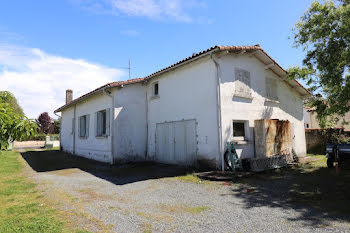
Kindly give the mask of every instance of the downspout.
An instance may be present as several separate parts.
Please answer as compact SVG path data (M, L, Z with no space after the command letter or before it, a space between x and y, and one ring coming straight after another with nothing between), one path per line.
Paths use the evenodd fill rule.
M111 159L110 164L113 165L114 163L114 128L115 116L114 103L114 99L113 95L109 92L106 91L107 88L111 88L110 87L108 84L104 89L103 87L103 92L112 99L112 104L111 108L112 116L112 120L110 132L111 143L110 147L111 155Z
M76 120L77 122L76 117L76 105L74 105L74 116L73 114L74 123L73 138L73 153L74 155L76 151L75 146L76 148Z
M217 84L216 93L217 101L216 105L217 109L217 114L218 134L218 152L221 158L221 168L223 172L225 170L224 159L224 155L222 151L222 128L221 109L221 96L220 83L221 83L219 71L219 63L215 59L212 52L210 52L210 57L213 62L214 62L216 69L216 78Z
M149 125L148 118L148 85L146 80L145 82L145 86L146 92L145 90L146 100L146 146L145 155L145 159L147 159L148 155L148 130L149 132L148 125Z

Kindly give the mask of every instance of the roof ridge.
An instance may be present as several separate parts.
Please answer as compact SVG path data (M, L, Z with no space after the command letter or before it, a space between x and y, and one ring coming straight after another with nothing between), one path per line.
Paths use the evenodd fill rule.
M213 52L214 50L221 51L240 51L244 50L249 51L253 51L260 50L270 59L282 70L285 72L287 71L275 61L272 57L267 54L259 44L253 45L232 46L219 45L215 45L205 50L199 51L201 52L194 53L190 56L170 65L142 78L135 78L127 80L107 83L106 85L102 86L75 99L70 103L64 105L56 110L54 111L56 112L60 111L66 107L72 104L77 102L85 97L95 93L101 89L107 86L112 87L116 87L128 84L136 83L147 80L177 66L182 64L195 58L199 58L200 56L205 55L209 52ZM296 80L295 81L297 84L311 94L305 87Z

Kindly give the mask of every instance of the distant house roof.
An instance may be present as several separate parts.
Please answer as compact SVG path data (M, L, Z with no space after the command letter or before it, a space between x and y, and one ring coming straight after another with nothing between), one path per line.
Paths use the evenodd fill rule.
M275 73L280 76L286 76L287 71L284 69L272 58L257 44L252 46L214 46L193 55L177 62L169 66L155 72L143 78L139 78L116 82L109 83L98 88L86 94L79 97L68 104L66 104L55 110L55 113L60 112L66 108L79 102L86 98L103 90L106 88L122 86L124 85L142 82L144 82L163 73L167 72L179 66L211 53L223 51L232 52L250 52L250 53L254 52L255 56ZM284 80L289 83L292 87L297 89L303 96L308 96L313 95L305 87L296 80L288 80Z

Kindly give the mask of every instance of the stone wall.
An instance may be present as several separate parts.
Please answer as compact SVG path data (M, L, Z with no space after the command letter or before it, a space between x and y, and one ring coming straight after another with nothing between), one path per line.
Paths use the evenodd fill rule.
M335 129L305 129L305 134L307 150L307 153L316 154L324 154L325 152L326 145L327 143L336 142L334 138L348 137L350 136L350 132L348 131L343 131L345 130L341 128L337 128Z

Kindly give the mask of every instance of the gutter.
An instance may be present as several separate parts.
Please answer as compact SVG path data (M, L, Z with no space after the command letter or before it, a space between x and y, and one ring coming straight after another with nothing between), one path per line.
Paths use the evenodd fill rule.
M221 168L223 172L225 169L224 160L224 156L222 148L222 128L221 109L221 95L220 84L221 82L219 72L219 63L215 59L212 52L210 52L210 57L213 62L214 62L216 69L216 79L217 83L216 90L217 104L216 102L217 112L216 110L217 114L218 134L218 151L219 155L221 158Z
M114 120L115 116L114 105L114 98L112 94L106 91L107 88L111 88L110 87L109 83L107 86L102 89L103 94L104 93L112 99L112 105L111 107L112 117L109 118L112 119L110 130L110 137L111 143L110 147L111 155L111 159L110 164L113 165L114 163L114 130Z

